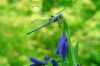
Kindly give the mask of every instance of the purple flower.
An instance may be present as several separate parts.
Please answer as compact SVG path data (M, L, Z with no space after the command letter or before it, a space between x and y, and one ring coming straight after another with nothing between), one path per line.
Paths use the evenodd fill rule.
M47 56L45 56L44 59L46 61L48 61L50 58Z
M53 66L58 66L58 65L57 61L53 58L52 57L51 62Z
M63 61L67 60L66 59L67 54L68 50L68 46L67 39L64 33L63 32L62 36L59 41L56 53L57 55L62 57Z
M45 66L47 63L47 61L43 61L43 62L38 60L35 58L31 57L30 60L30 61L34 63L29 66ZM46 57L45 60L47 57L46 55Z

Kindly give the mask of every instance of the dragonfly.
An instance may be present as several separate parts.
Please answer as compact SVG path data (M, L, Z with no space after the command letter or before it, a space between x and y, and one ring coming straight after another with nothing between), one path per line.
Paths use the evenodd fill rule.
M62 12L65 8L64 9L57 13L53 16L50 17L47 21L48 22L46 22L40 26L36 28L35 28L26 34L32 34L30 33L34 32L39 29L46 26L56 22L58 22L59 25L59 27L62 22L63 18L64 17Z

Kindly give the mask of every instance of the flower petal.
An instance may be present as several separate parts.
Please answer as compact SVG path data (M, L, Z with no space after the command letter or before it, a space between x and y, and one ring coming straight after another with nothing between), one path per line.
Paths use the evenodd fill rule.
M46 61L48 61L50 58L47 56L45 56L44 59Z
M35 58L31 57L30 60L31 62L43 65L47 64L47 62L43 61L45 62L42 62L38 60Z
M65 33L63 33L59 41L57 49L56 54L61 56L62 52L62 43L63 45L66 40L66 36L63 34Z
M66 59L68 49L68 45L66 41L67 39L64 33L63 32L62 36L59 41L57 49L56 54L62 57L63 61L67 60Z
M53 59L52 57L51 62L53 66L58 66L58 64L54 58Z
M68 44L66 43L64 43L62 56L64 62L66 59L66 58L68 50Z

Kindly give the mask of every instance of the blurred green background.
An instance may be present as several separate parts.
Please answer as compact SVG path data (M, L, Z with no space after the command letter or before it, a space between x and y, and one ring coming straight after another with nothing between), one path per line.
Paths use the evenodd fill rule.
M55 52L60 36L61 38L61 33L62 33L57 24L53 24L49 26L42 28L39 30L29 35L26 35L26 34L29 30L33 29L34 26L31 24L32 20L44 18L43 19L47 18L46 19L55 14L64 8L66 8L63 12L65 18L70 27L71 35L71 40L73 44L73 46L75 46L75 42L78 41L80 42L79 49L79 62L81 65L82 66L100 66L100 0L0 0L0 66L29 66L30 64L29 57L33 56L41 60L42 60L45 55L50 55L48 56L52 57L54 52ZM35 26L37 26L36 24Z

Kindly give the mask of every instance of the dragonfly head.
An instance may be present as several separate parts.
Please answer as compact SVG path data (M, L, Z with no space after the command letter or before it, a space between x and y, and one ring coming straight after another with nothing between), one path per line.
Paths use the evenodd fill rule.
M61 13L59 13L57 14L51 18L55 20L53 21L56 22L63 19L63 14Z
M64 17L62 13L59 13L59 18L62 19L64 18L62 17Z

